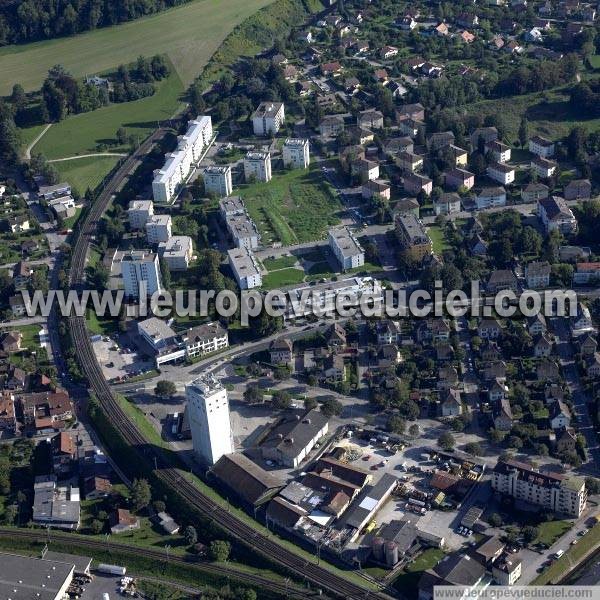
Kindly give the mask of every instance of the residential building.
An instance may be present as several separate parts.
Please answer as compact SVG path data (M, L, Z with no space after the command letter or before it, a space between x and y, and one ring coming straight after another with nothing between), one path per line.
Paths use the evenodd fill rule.
M396 215L395 224L395 230L403 252L412 260L419 263L432 252L432 243L423 225L420 220L410 213L404 213Z
M550 279L551 268L548 262L542 262L534 261L525 266L525 278L528 287L533 289L549 287Z
M52 199L58 197L64 196L68 196L72 194L70 183L62 182L61 183L49 186L40 186L38 190L38 200L44 200L48 202Z
M166 154L166 160L162 168L155 171L152 185L154 202L167 203L172 202L180 188L188 176L193 166L199 162L205 148L211 142L213 135L211 116L199 116L194 120L190 121L186 133L178 138L178 145L174 152Z
M355 268L364 265L364 251L356 238L353 234L347 227L330 229L328 235L329 246L339 262L343 271Z
M28 216L24 215L18 215L14 217L9 217L6 222L11 233L22 233L30 230L30 221Z
M395 161L398 167L406 171L415 172L422 169L423 165L423 157L412 153L411 152L403 151L396 156Z
M184 271L188 269L189 264L193 257L193 243L191 237L187 236L172 236L165 242L161 242L158 247L158 251L161 258L166 264L170 271Z
M217 379L211 376L200 377L186 385L186 397L194 452L201 461L209 465L214 465L223 455L234 453L234 444L231 426L227 391Z
M259 246L260 236L255 224L248 214L242 198L235 196L220 201L220 213L224 220L235 247L245 247L253 249Z
M422 191L427 195L431 194L433 187L433 181L426 176L414 173L403 174L403 189L409 194L416 196Z
M144 295L151 296L156 292L160 292L163 288L158 255L148 250L133 250L123 255L121 262L121 272L125 296L129 298L140 298L140 291Z
M383 114L379 111L372 109L362 111L358 114L357 119L357 126L370 129L382 129L384 125L384 119Z
M481 339L488 340L497 339L502 332L502 328L500 324L496 319L490 318L483 318L479 323L477 329L478 335Z
M229 264L240 289L250 289L262 286L262 279L259 265L250 249L246 247L240 247L228 251Z
M515 179L515 169L512 167L502 163L491 163L487 168L487 176L492 179L503 185L507 185L513 183Z
M224 349L229 346L228 339L228 332L217 322L211 322L188 329L182 336L185 344L186 356L191 359Z
M264 182L270 181L272 177L271 168L271 157L269 152L248 152L244 160L244 176L247 183L253 179L257 181Z
M540 199L537 204L537 213L544 226L546 234L556 230L563 234L571 234L577 232L577 221L572 211L568 206L563 198L556 196Z
M287 338L281 338L271 342L269 347L270 361L273 365L287 365L293 368L293 344L291 339Z
M351 162L351 171L353 175L357 175L362 183L365 183L366 181L378 179L380 174L379 165L378 163L368 160L363 159L359 159Z
M564 192L564 196L565 200L590 200L592 189L591 182L587 179L571 180L565 187Z
M533 350L533 355L537 358L547 357L551 355L552 351L552 340L546 333L542 333L534 339Z
M550 404L549 419L550 427L554 430L570 426L572 415L568 406L561 400L557 400Z
M284 167L290 166L293 168L307 169L310 163L310 158L309 139L295 139L290 138L286 139L282 149Z
M476 128L470 136L470 142L472 151L478 150L482 143L484 148L486 144L499 139L498 131L496 127L488 127Z
M475 175L461 168L454 168L444 173L444 180L446 186L452 189L458 189L462 188L471 189L474 185Z
M19 317L25 315L27 311L23 298L22 294L16 294L9 297L9 305L12 312L14 316Z
M33 269L24 261L20 261L15 264L12 273L12 281L14 288L18 291L27 289L32 277L33 273Z
M547 159L553 156L555 151L555 145L552 141L547 139L540 136L533 136L529 141L529 151L539 157L545 158Z
M151 317L142 321L137 323L138 333L143 340L147 343L154 355L155 364L157 368L164 364L166 364L184 360L186 356L186 348L184 342L166 322L156 317Z
M518 282L516 277L512 271L507 269L500 270L495 270L490 273L486 287L487 294L496 294L501 291L506 290L518 291Z
M424 572L419 581L418 586L418 600L432 600L434 596L434 588L437 586L459 586L464 589L466 594L472 593L482 581L485 575L485 567L474 558L466 554L456 552L447 555L432 568Z
M576 263L576 269L573 275L573 283L577 285L584 285L600 281L600 262L588 262L584 263Z
M528 203L532 202L536 202L540 200L548 197L549 193L549 187L542 183L531 183L526 186L521 192L521 194L523 201Z
M581 515L586 505L587 497L584 480L577 477L571 477L556 473L541 473L528 464L518 462L510 460L505 461L499 460L493 471L492 478L492 488L499 493L539 506L551 511L577 518Z
M73 466L77 453L77 446L76 441L72 435L66 432L60 432L50 440L50 444L52 456L52 462L53 472L58 476L69 474Z
M277 133L284 122L285 117L284 103L267 101L261 102L255 111L252 115L253 130L255 135L268 137Z
M153 200L134 200L129 203L128 212L128 219L131 230L144 230L147 222L154 214Z
M129 531L140 529L140 524L139 520L136 516L131 514L129 510L120 508L118 508L112 512L109 517L110 533L116 535Z
M232 184L232 171L230 165L223 166L213 165L207 167L203 173L205 192L208 194L213 194L220 198L226 197L231 195L233 189Z
M502 558L494 563L492 567L492 575L494 579L499 585L506 586L514 585L521 576L522 570L522 563L521 559L518 555L510 554L505 554Z
M509 431L512 429L513 421L513 415L511 406L508 398L501 398L494 406L493 414L494 428L500 431Z
M343 116L339 115L329 115L323 117L319 125L319 129L320 133L323 137L335 137L341 133L345 129L345 124Z
M440 413L442 417L454 417L459 416L462 412L462 407L460 390L451 388L441 395L440 402Z
M0 436L4 437L7 435L14 435L17 431L17 426L14 395L10 391L4 390L6 391L0 391Z
M506 190L502 187L485 187L476 196L475 200L478 209L484 209L486 208L504 206L506 203Z
M465 150L451 143L445 150L446 154L452 157L455 167L462 167L467 165L468 161L468 152Z
M438 198L433 201L434 210L436 215L449 215L455 213L460 212L461 208L461 198L455 191L450 193L442 193Z
M374 197L379 196L387 200L390 200L391 194L391 190L390 186L382 181L378 180L370 180L362 185L361 192L363 199L370 199Z
M538 177L546 179L552 176L555 172L558 166L556 162L542 157L534 157L531 161L531 169Z
M172 236L172 220L170 215L154 215L149 218L145 225L147 242L151 245L156 245L162 242L166 242Z
M434 152L450 146L454 143L455 139L455 134L451 131L444 131L431 134L427 140L427 146L430 152Z

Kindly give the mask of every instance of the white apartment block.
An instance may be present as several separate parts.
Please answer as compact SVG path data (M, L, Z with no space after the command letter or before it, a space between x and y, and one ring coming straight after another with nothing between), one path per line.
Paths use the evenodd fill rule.
M194 451L200 460L209 465L213 465L225 454L234 453L234 446L230 420L229 406L227 392L221 383L214 377L208 376L199 378L186 385L186 392L187 406Z
M262 279L259 265L251 250L246 247L232 249L228 251L229 263L235 278L241 290L242 289L251 289L262 286Z
M587 497L584 480L580 478L551 473L540 473L527 464L514 461L499 461L493 470L492 479L492 488L496 491L522 501L545 508L549 510L577 518L581 515L586 505Z
M193 358L205 355L228 347L228 332L217 322L212 322L188 329L183 336L185 343L187 358Z
M121 271L125 296L132 298L140 298L140 288L145 285L145 292L147 296L151 295L162 290L162 282L158 255L148 250L134 250L122 256L121 263Z
M328 235L329 245L334 254L341 265L343 271L364 265L364 253L363 249L353 234L347 227L330 229Z
M154 172L154 179L152 184L154 202L170 203L173 199L176 193L189 174L193 166L198 163L206 146L210 143L213 135L211 116L201 116L190 122L186 133L178 138L178 145L174 152L166 154L166 161L162 168Z
M131 230L143 230L147 222L154 213L153 203L152 200L134 200L129 203L128 211L128 219Z
M489 187L487 188L483 188L477 195L475 200L478 209L482 209L491 207L504 206L507 198L505 189L502 187Z
M497 163L491 163L487 168L487 176L500 184L507 185L514 182L515 178L515 169L503 163L495 162Z
M210 166L205 169L204 174L204 181L205 191L207 194L211 193L221 198L231 195L232 191L232 171L230 165L224 166Z
M271 168L271 157L269 152L248 152L244 160L244 176L247 183L251 178L255 178L257 181L266 182L270 181L272 177Z
M546 234L556 230L565 235L571 234L577 231L578 223L572 211L563 198L558 196L551 196L551 197L539 199L537 205L537 213L544 226Z
M253 129L255 135L260 136L269 136L275 134L279 130L285 119L285 112L283 103L267 101L261 103L252 115Z
M540 136L533 136L529 141L529 151L534 154L542 158L550 158L554 155L555 149L555 145L552 141L547 139Z
M172 234L172 220L170 215L153 215L146 223L146 236L148 244L153 245L168 241Z
M282 149L284 166L290 166L293 168L307 169L310 163L310 159L309 140L305 139L286 139Z
M234 245L239 248L243 247L254 249L259 246L260 236L255 224L248 214L243 201L239 196L237 196L221 200L220 205L220 212L227 227L227 229L232 238Z
M184 271L188 269L189 263L192 259L193 255L193 246L192 239L188 236L172 236L165 242L160 243L158 249L160 256L165 262L170 271Z

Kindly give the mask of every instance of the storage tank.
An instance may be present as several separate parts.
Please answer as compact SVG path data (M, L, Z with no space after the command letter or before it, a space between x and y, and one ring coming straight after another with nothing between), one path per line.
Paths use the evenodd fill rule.
M105 573L115 575L123 576L126 572L126 567L114 565L106 564L98 564L97 571L101 573Z
M381 537L375 537L372 543L372 547L374 559L380 562L384 562L384 550L385 540Z
M391 567L395 566L398 562L399 558L398 557L398 547L396 543L392 542L386 542L385 545L385 561L387 566Z

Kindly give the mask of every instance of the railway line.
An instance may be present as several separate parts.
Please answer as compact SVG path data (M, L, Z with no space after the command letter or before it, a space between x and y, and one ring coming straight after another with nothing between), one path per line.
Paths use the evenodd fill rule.
M266 589L296 600L303 600L317 595L316 590L309 590L292 583L274 581L248 571L241 571L219 564L199 561L194 563L184 557L171 555L167 558L164 552L147 548L129 546L124 544L107 543L103 541L88 539L78 535L72 535L56 532L46 534L38 531L29 531L12 528L0 528L0 537L22 540L30 542L64 542L76 547L88 550L92 553L100 551L113 551L150 560L156 564L164 563L191 568L199 574L206 574L239 581L242 584L253 586L259 589Z
M208 497L189 481L182 477L178 471L166 463L159 451L152 449L144 454L144 458L155 466L155 475L191 506L211 520L232 537L288 570L298 578L328 593L351 600L365 599L382 600L390 597L379 591L372 591L303 558L244 522ZM133 449L147 445L147 441L120 407L101 371L92 346L85 317L70 316L69 321L71 337L82 368L94 393L107 417L123 438ZM162 125L123 163L108 182L90 209L76 235L76 241L72 253L69 280L72 289L79 289L84 285L85 262L90 242L94 235L97 224L124 180L131 173L155 143L164 137L168 129Z

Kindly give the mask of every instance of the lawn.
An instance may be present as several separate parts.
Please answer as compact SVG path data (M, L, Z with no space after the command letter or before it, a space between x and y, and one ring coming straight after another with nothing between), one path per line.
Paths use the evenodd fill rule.
M244 199L250 215L257 225L265 245L279 242L285 246L322 239L326 236L328 228L339 222L338 213L342 207L337 196L329 185L323 179L319 169L315 166L307 170L299 169L274 173L273 179L267 183L261 182L240 186L239 193Z
M304 276L305 274L303 270L294 268L288 268L270 272L263 277L263 289L275 289L279 287L301 283L304 281Z
M294 256L282 256L278 258L269 258L262 261L264 267L269 271L277 270L292 267L298 262L298 258Z
M93 190L102 182L104 177L112 170L119 160L119 157L113 156L106 156L104 157L97 157L81 158L53 163L61 175L61 179L70 183L82 196L88 188Z
M590 65L595 69L600 69L600 54L592 55L589 59Z
M101 29L71 37L2 48L0 52L0 72L4 75L0 81L0 95L10 94L13 84L19 83L28 91L39 89L49 69L56 64L61 64L75 76L98 73L113 68L119 64L135 61L139 55L168 54L183 82L187 85L197 76L231 30L253 13L272 2L272 0L195 0L188 4L154 15L112 27Z
M562 521L548 521L540 523L538 526L539 533L537 537L534 541L534 543L541 543L550 546L567 532L572 527L572 523L568 521Z
M433 251L437 254L441 254L444 250L448 250L449 246L445 238L444 233L440 227L436 225L430 227L428 227L427 231L432 241Z
M401 592L405 597L412 598L416 598L418 593L417 587L420 578L423 572L431 568L441 561L444 556L444 552L440 549L435 548L431 548L426 550L414 560L408 564L393 582L393 587Z
M63 158L102 151L127 152L129 148L115 148L110 146L116 143L116 131L123 126L128 133L141 141L156 128L158 120L168 118L176 112L184 88L181 79L174 71L168 78L158 84L154 95L137 101L112 104L94 111L71 116L52 126L35 146L33 151L42 153L49 159ZM91 162L87 163L87 176L100 178L110 170L118 157L110 157L110 161L103 161L103 168L90 169ZM54 163L59 169L61 163ZM67 168L79 168L71 165Z

